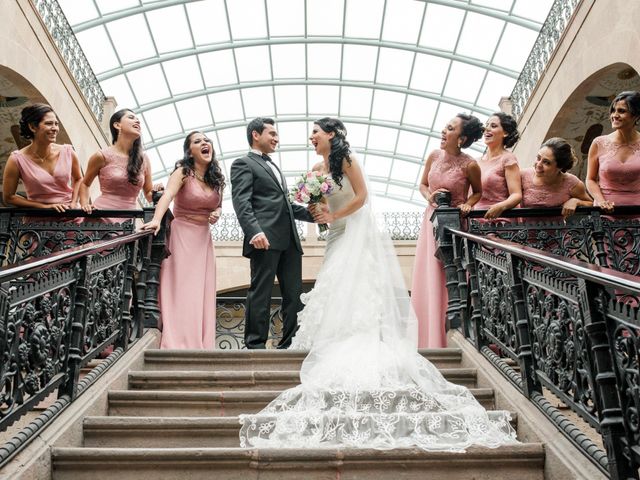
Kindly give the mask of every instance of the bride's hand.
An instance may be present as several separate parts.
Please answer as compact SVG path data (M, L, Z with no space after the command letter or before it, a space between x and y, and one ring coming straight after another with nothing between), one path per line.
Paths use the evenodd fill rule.
M316 204L315 208L311 211L315 222L319 224L326 224L334 222L336 219L335 215L330 212L327 205L320 204Z

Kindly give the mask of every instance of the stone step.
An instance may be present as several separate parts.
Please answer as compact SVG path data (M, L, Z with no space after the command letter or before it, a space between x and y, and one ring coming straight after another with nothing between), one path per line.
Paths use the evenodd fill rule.
M185 416L192 417L215 416L233 416L245 413L257 413L282 392L277 390L267 391L223 391L211 392L203 391L113 390L108 393L109 415L118 416ZM492 388L471 388L470 391L482 406L489 410L494 408L494 393Z
M113 447L128 448L230 448L239 447L239 433L240 425L237 416L221 417L134 417L112 416L110 417L86 417L83 424L84 446L92 448L109 448ZM512 411L512 427L517 428L517 414Z
M183 391L206 390L210 391L225 390L269 390L290 388L300 383L299 372L294 371L159 371L130 371L129 376L129 388L137 390L179 390ZM454 368L439 370L449 382L473 388L476 384L477 370L472 368Z
M230 370L234 371L247 370L299 370L301 364L308 352L296 350L216 350L212 351L190 350L146 350L145 355L145 370L200 370L211 371ZM459 366L462 358L462 350L455 348L445 348L441 349L420 349L418 352L439 368L451 368Z
M544 449L541 443L511 445L494 449L477 447L469 448L465 453L431 452L415 449L376 450L372 449L300 449L181 448L163 449L87 448L52 448L53 480L93 480L107 477L122 480L137 480L149 478L156 480L178 479L201 480L285 480L289 479L322 480L334 479L347 480L365 479L386 480L422 480L426 479L467 480L472 478L478 480L544 480Z

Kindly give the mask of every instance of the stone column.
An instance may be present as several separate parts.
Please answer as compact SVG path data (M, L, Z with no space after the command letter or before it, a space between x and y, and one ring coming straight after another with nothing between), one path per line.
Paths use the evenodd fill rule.
M498 104L500 111L505 113L509 115L512 115L513 107L513 103L510 97L506 96L502 96Z
M115 97L107 96L103 103L103 115L101 123L101 127L106 136L109 140L109 144L111 139L109 121L110 118L116 110L117 104Z

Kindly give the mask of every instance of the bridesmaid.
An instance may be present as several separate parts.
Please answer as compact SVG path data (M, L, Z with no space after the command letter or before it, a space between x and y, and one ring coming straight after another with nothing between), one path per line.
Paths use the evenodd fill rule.
M80 187L80 202L82 209L89 213L96 209L116 209L129 210L136 209L139 192L143 190L146 199L150 202L153 189L160 186L152 186L150 163L142 148L141 142L140 121L133 111L127 109L123 109L116 112L111 116L109 125L112 138L112 146L102 149L90 157L87 169ZM92 205L89 195L89 188L97 175L99 179L101 194ZM100 218L101 221L112 223L121 222L125 218Z
M594 198L594 205L599 206L604 212L613 212L615 205L640 205L640 133L637 128L640 118L640 92L634 91L627 91L619 94L615 97L610 107L610 117L611 125L614 131L608 135L598 137L593 141L589 150L586 183L589 192Z
M196 131L187 136L183 144L184 158L176 163L176 168L169 179L167 187L156 208L153 219L141 227L145 230L159 231L161 221L171 202L174 202L172 222L168 248L172 254L162 262L160 280L160 307L162 318L161 349L213 349L215 345L216 305L216 286L215 253L208 224L217 222L221 213L222 192L225 184L220 167L215 158L212 142L203 134Z
M437 192L449 192L451 196L451 205L460 209L462 215L466 215L482 196L481 171L476 161L460 149L468 147L481 138L483 130L482 123L473 115L459 114L448 122L442 132L440 148L430 153L426 160L426 165L420 183L420 192L428 203L417 244L412 283L412 303L418 319L418 348L441 348L446 346L445 318L448 298L445 282L444 268L442 262L435 257L436 246L432 223L430 219L435 207L434 197ZM470 185L473 193L468 197Z
M522 199L520 172L517 159L514 154L507 150L519 140L519 134L515 119L509 115L501 112L496 112L488 119L484 131L484 141L487 146L487 151L478 162L481 170L482 196L473 209L487 209L484 219L496 219L506 210L516 207Z
M23 109L21 113L20 126L20 135L26 139L32 140L30 144L22 149L12 152L7 161L3 177L3 203L17 207L52 209L58 212L63 212L69 209L77 208L78 191L82 177L80 166L77 156L71 145L60 145L56 143L59 126L58 118L50 105L34 104ZM23 182L28 198L16 194L19 180Z
M584 183L574 175L567 172L574 164L576 157L572 147L566 140L558 137L553 137L544 142L538 152L533 168L523 170L521 176L523 197L521 207L541 208L562 207L562 215L565 219L574 214L577 206L592 206L592 200L586 190Z

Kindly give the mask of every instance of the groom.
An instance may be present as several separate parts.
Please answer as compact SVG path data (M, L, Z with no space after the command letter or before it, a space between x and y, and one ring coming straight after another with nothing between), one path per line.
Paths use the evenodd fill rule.
M295 224L295 218L313 223L313 217L305 207L290 204L284 176L268 155L276 150L279 140L273 119L258 117L247 125L247 137L251 150L247 155L234 161L230 172L233 206L244 234L243 255L250 259L251 283L247 293L245 319L245 344L248 349L264 349L269 334L271 294L275 277L277 277L282 295L283 335L278 348L288 348L297 329L297 315L302 307L300 297L302 290L301 257L303 253Z

